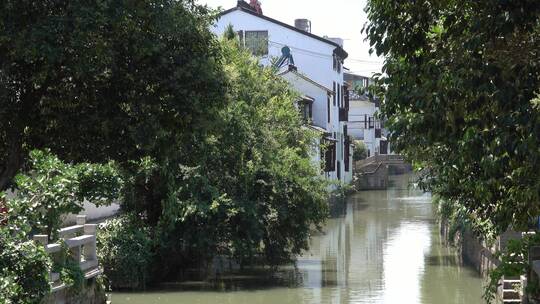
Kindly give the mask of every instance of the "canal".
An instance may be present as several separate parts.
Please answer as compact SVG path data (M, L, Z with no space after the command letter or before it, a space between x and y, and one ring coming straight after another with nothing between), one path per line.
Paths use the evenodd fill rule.
M385 191L367 191L351 195L341 207L334 208L332 218L327 222L323 233L315 236L310 243L311 249L300 257L295 265L284 267L274 274L255 270L223 276L220 280L211 282L194 281L166 285L161 290L142 293L116 293L112 295L112 304L130 303L134 304L169 303L224 303L267 304L305 303L364 303L375 304L382 303L471 304L482 303L482 279L471 268L461 265L454 252L443 245L439 234L430 195L409 186L412 180L408 175L391 177L390 188Z

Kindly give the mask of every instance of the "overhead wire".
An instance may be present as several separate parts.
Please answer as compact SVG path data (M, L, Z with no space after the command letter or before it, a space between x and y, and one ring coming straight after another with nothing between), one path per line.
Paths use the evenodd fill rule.
M270 40L268 40L269 44L271 44L279 46L287 46L292 49L304 54L310 55L321 58L332 58L332 56L322 53L317 52L310 50L293 46L288 45L274 41ZM345 60L349 60L362 63L383 65L385 63L378 61L374 61L359 59L352 58L348 58Z

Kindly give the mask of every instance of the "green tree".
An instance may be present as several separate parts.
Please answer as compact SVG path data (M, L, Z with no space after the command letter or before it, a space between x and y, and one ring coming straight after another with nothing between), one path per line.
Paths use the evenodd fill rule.
M111 159L123 164L150 155L163 162L172 156L189 159L194 133L204 132L222 103L223 89L219 47L209 29L214 13L191 0L119 1L108 0L84 2L62 0L54 1L7 0L0 3L0 190L8 187L16 174L24 165L29 151L36 148L47 148L64 160L71 161L106 162Z
M20 232L14 232L13 227L5 225L0 225L0 304L23 303L39 304L44 297L50 292L49 279L49 268L51 263L43 248L27 238L27 234Z
M240 49L234 40L224 40L223 45L225 67L228 89L225 95L229 105L216 116L217 128L202 138L191 152L201 157L196 166L180 162L170 162L168 166L161 166L155 159L147 158L134 165L134 174L126 189L126 210L141 215L148 215L146 202L141 197L141 189L154 182L152 178L159 176L161 195L165 197L161 202L163 208L156 225L148 224L154 227L157 261L167 261L156 266L160 275L174 274L181 267L203 265L216 255L230 256L244 265L257 261L275 265L291 259L308 246L308 240L313 228L318 228L327 217L326 185L319 173L319 169L311 163L310 156L315 138L313 132L302 126L302 121L294 104L298 96L269 68L261 68L256 60L248 52Z
M540 214L540 110L537 96L540 85L540 52L540 7L536 1L407 1L369 0L367 10L370 21L365 30L375 51L386 58L383 70L386 75L378 79L384 94L383 114L387 117L395 149L415 161L418 168L423 168L425 186L445 199L454 201L466 209L481 230L494 228L499 233L511 225L516 229L525 229L530 220Z
M361 160L366 158L367 156L367 148L363 141L357 140L354 141L353 160L356 161Z
M99 226L97 239L99 260L113 289L144 289L147 282L151 279L150 274L150 268L153 261L153 253L154 243L151 237L150 231L150 227L144 226L139 219L131 214L125 214L112 219L107 220Z
M51 239L56 239L56 234L62 223L61 216L71 213L76 214L83 210L83 202L86 200L98 206L111 204L114 200L119 198L122 182L117 169L112 163L102 165L96 164L81 163L76 165L66 164L47 151L34 150L30 153L29 162L29 172L25 174L20 174L15 177L16 192L14 197L7 200L7 222L13 226L30 228L32 232L49 235Z
M87 200L97 205L109 204L118 197L122 183L116 167L112 164L96 164L80 163L75 165L62 162L48 151L35 150L30 153L28 174L18 174L15 179L16 192L7 198L2 192L0 198L2 208L0 216L0 303L39 303L50 292L49 279L49 271L60 273L60 279L75 293L79 291L84 280L84 276L78 261L74 261L65 247L61 249L60 258L53 263L43 247L30 239L34 234L46 234L56 242L58 230L62 223L61 216L70 213L79 213L82 209L82 202Z

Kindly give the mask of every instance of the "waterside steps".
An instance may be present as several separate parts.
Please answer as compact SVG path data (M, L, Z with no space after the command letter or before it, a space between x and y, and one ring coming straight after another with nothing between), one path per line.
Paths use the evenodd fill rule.
M56 243L48 243L49 237L46 235L35 235L33 240L45 247L46 252L52 257L53 261L59 261L61 258L61 251L62 247L67 248L71 257L78 262L86 280L99 276L104 272L99 265L96 250L96 240L97 224L86 224L86 215L78 215L76 221L76 225L60 229L59 234L60 240ZM60 274L52 271L48 274L52 293L56 293L65 289L68 286L62 282L60 278Z
M500 295L502 299L502 303L522 303L522 279L518 277L504 277L502 280Z

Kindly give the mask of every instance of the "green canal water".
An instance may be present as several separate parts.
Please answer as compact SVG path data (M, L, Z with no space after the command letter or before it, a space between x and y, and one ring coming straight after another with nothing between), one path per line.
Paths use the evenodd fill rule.
M191 303L286 304L336 303L403 304L471 304L482 303L482 279L474 270L461 264L453 251L444 246L439 235L430 196L410 186L412 179L407 175L391 177L391 187L385 191L367 191L351 195L343 206L334 208L332 218L327 222L323 233L314 237L310 243L310 250L298 258L297 264L283 267L277 272L271 275L266 272L253 270L223 276L219 281L207 282L194 281L167 285L160 290L141 293L114 293L111 298L113 304Z

